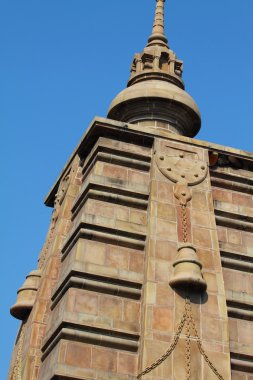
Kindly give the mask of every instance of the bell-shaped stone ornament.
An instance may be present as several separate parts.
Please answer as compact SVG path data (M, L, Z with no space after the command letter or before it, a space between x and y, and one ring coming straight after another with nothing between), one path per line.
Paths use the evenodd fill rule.
M173 287L182 289L185 288L189 288L194 289L200 291L205 291L207 287L206 281L204 280L201 272L202 266L201 262L198 259L194 246L189 243L183 243L178 249L178 254L176 260L173 264L174 270L174 274L169 284Z
M15 304L11 307L10 312L12 316L16 318L21 320L25 320L28 316L31 311L35 301L36 293L37 292L41 276L41 270L32 270L28 275L22 287L18 290L17 295L17 300Z

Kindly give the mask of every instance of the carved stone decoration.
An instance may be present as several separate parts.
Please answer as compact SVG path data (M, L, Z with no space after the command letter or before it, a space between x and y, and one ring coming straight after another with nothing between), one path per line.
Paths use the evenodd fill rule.
M54 211L52 217L52 226L54 227L56 222L58 218L60 205L61 205L65 197L67 190L69 186L70 174L70 169L63 179L59 187L58 191L55 196L54 207Z
M24 283L22 287L18 290L18 294L16 303L11 307L10 311L13 317L22 320L26 320L29 315L33 307L35 300L41 276L41 270L34 270L28 274Z
M192 245L187 243L183 243L178 249L178 254L176 259L173 264L174 270L174 274L169 284L173 287L187 287L196 288L202 291L206 291L207 285L201 273L202 265L198 259L195 247Z
M192 196L189 187L184 183L177 183L174 188L174 193L175 197L179 200L181 206L186 206L188 202L192 199Z
M197 159L189 154L194 152L185 152L172 149L173 153L170 154L161 152L156 152L156 163L161 173L173 182L176 183L174 187L174 195L179 201L181 209L181 220L183 244L180 245L178 249L178 254L173 264L174 270L174 274L169 282L172 287L183 288L187 289L192 288L201 292L206 290L207 286L206 282L203 278L201 271L202 265L198 259L196 249L189 241L188 219L186 210L188 203L192 198L191 192L189 186L193 186L202 182L206 177L208 168L206 163Z
M170 155L165 153L156 152L156 162L158 167L162 174L175 183L182 182L186 184L191 186L196 185L202 182L206 177L208 168L206 163L197 159L193 159L185 155L183 151L182 151L177 154Z
M67 192L70 182L70 175L71 169L70 169L65 176L62 181L55 196L54 204L54 208L51 219L51 224L47 237L45 244L41 252L41 254L39 260L39 269L42 269L44 266L48 249L51 243L56 224L56 223L58 219L60 208L63 201Z
M17 353L14 366L12 372L8 378L8 380L18 380L22 379L21 366L22 368L22 358L24 342L24 338L26 327L26 322L23 322L21 326L18 338L17 349Z

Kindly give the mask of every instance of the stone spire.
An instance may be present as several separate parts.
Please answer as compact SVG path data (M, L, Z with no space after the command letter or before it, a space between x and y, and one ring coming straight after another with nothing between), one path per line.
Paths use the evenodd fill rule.
M164 10L165 0L156 0L156 6L155 15L152 33L148 40L148 42L142 53L136 53L131 66L131 73L127 88L120 93L113 101L110 106L108 114L108 118L125 122L138 124L141 126L148 126L166 129L171 132L191 137L195 136L199 130L201 124L200 113L196 104L190 96L184 89L184 83L182 79L183 63L169 47L167 38L164 33Z
M164 33L164 4L166 0L155 0L157 1L155 15L152 33L148 41L148 46L156 45L167 46L168 41Z

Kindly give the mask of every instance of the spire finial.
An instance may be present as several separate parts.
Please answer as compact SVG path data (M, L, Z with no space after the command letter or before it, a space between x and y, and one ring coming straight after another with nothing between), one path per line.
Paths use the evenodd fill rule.
M193 99L184 90L184 84L182 79L183 63L169 47L164 32L164 6L165 0L156 0L156 8L152 33L144 50L140 53L135 53L131 68L131 75L126 88L114 99L110 106L108 113L108 118L138 125L149 126L153 128L163 128L173 133L177 133L185 136L194 137L200 128L201 122L200 114L197 106Z
M146 46L158 45L167 46L168 41L164 33L164 4L166 0L156 0L156 8L154 21L152 33L148 41L148 45Z

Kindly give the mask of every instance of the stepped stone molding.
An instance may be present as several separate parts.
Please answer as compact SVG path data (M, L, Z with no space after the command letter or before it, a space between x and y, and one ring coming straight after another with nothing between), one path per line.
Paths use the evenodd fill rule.
M225 213L233 215L231 217L239 219L245 221L253 222L253 210L251 207L247 207L233 204L226 202L216 201L215 199L214 204L215 212L222 215L222 214L226 215L227 214Z
M240 371L249 373L253 373L253 360L252 356L244 355L231 352L231 366L232 370L238 370Z
M89 223L81 222L74 230L70 235L62 249L62 261L65 258L78 239L85 239L98 241L121 246L126 247L143 250L145 246L146 235L112 228L108 228L103 226Z
M82 170L83 176L83 180L85 179L92 169L97 161L105 162L117 165L145 171L149 171L150 169L151 156L130 151L119 149L113 146L114 144L110 144L104 138L100 138L85 161L81 161Z
M238 292L231 290L226 289L226 296L227 300L231 300L232 302L244 305L244 304L249 305L253 305L253 295L246 293Z
M253 319L253 304L249 304L235 301L230 299L227 299L228 315L230 317L231 317L248 320L252 321Z
M127 281L127 283L135 283L140 284L143 280L143 273L139 273L132 270L113 268L107 265L102 265L90 263L81 262L77 260L72 260L71 258L72 262L71 267L71 271L79 273L79 272L86 273L93 278L98 272L100 277L101 276L109 279L108 275L114 279L121 281ZM63 278L61 277L60 281L64 281L64 279L68 277L69 271L64 272ZM72 251L68 254L72 255ZM70 268L65 268L68 269Z
M101 117L95 117L91 122L87 129L83 137L71 156L61 174L45 198L45 204L50 207L53 207L53 200L59 186L59 182L64 176L68 170L75 156L78 155L82 159L88 157L91 149L98 140L98 138L110 139L110 141L115 142L121 141L126 143L133 142L143 148L147 149L151 149L154 141L154 136L161 137L161 131L155 129L151 126L149 127L145 127L145 131L140 131L140 126L133 124L127 124L124 122L114 120ZM193 139L193 140L185 136L175 135L163 129L162 134L163 138L168 141L177 141L186 145L187 146L199 147L206 150L210 149L210 143L205 141ZM253 157L251 153L233 148L212 143L211 146L214 150L236 155L240 155L243 160L252 161ZM217 171L211 168L209 173L213 176ZM219 172L226 176L231 174L229 173ZM244 177L249 180L251 177ZM242 177L237 175L237 178Z
M218 172L212 171L210 172L211 176L211 183L212 187L215 187L227 189L234 191L246 193L251 194L253 194L253 181L249 178L236 176Z
M110 163L116 165L125 166L131 168L147 171L149 171L150 167L150 163L127 157L125 157L124 152L120 151L110 150L109 152L99 151L95 152L93 159L89 166L88 166L83 169L83 173L84 177L86 177L88 172L89 172L91 167L93 167L96 162L99 161Z
M73 288L85 289L85 290L103 293L118 296L139 300L141 296L141 292L142 284L130 282L109 277L105 277L82 272L78 272L72 271L67 277L55 291L52 297L52 304L51 309L55 309L54 308L67 291L68 289Z
M85 203L89 199L94 199L117 204L145 210L148 206L149 193L141 193L133 190L129 188L120 188L112 184L112 180L105 184L100 178L99 184L97 180L94 181L94 177L100 177L98 176L91 176L88 181L85 182L83 186L79 196L75 202L72 209L73 216L72 219L74 219Z
M55 369L55 371L57 374L50 378L46 379L47 380L83 380L83 378L88 379L87 376L90 376L90 372L88 369L87 373L83 373L85 374L79 376L74 373L70 375L66 375L66 368L64 365L60 365L58 364ZM98 373L98 379L109 380L136 380L136 376L133 376L129 374L117 374L117 379L113 378L112 379L112 374L107 372L101 371L97 371ZM84 372L86 372L85 369ZM114 375L115 377L115 372Z
M253 273L253 257L251 257L244 255L240 253L236 253L222 250L220 252L222 260L222 263L223 267L239 270L244 271L251 273Z
M84 180L79 196L83 196L82 195L83 190L91 184L97 186L101 186L106 188L110 188L112 192L117 192L121 194L131 193L135 197L139 199L149 199L149 184L143 184L130 182L125 180L121 180L120 183L115 183L114 178L107 177L102 175L90 174L88 178ZM78 197L76 201L77 203Z
M253 185L252 172L253 170L240 170L238 174L236 174L237 172L234 168L233 172L231 171L227 171L219 169L215 170L212 168L210 168L210 174L211 178L216 179L225 180L229 180L233 183L244 184L252 186Z
M94 344L98 346L101 346L118 349L125 350L132 352L137 352L139 345L139 335L122 332L118 330L108 330L86 325L79 325L71 323L66 322L62 322L50 337L45 339L46 340L42 348L42 361L44 361L47 356L61 339L76 341L89 344Z
M236 255L236 254L245 256L251 258L252 256L252 247L244 245L236 245L232 243L229 243L221 241L219 242L220 250L224 252L229 252Z
M249 207L244 207L224 202L215 201L214 204L215 212L215 216L217 225L227 227L233 228L250 232L253 232L253 209Z
M241 230L249 232L253 232L253 220L252 222L248 222L236 219L241 215L237 214L220 211L216 211L215 214L216 223L218 226L234 228L235 229Z
M81 380L84 378L78 376L78 377L74 375L68 376L67 377L65 373L66 371L63 365L61 370L61 366L58 365L57 368L57 372L58 374L52 377L50 380ZM136 376L126 375L121 375L117 374L117 380L136 380ZM112 378L108 374L104 372L100 372L99 375L100 376L105 376L100 378L104 378L106 380L111 380Z

